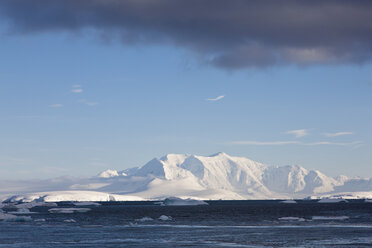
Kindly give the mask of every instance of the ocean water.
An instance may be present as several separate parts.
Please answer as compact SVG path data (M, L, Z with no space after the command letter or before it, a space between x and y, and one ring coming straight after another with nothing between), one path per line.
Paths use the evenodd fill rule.
M296 204L285 204L278 201L209 201L209 206L160 206L150 202L103 203L99 206L80 206L84 208L91 208L89 212L75 213L52 213L48 210L52 207L35 207L30 210L35 213L26 215L31 216L32 220L21 222L0 221L0 247L44 248L73 247L204 247L372 247L372 203L366 203L361 200L355 200L347 203L317 203L313 201L302 201ZM58 207L65 208L77 207L69 203L59 203Z

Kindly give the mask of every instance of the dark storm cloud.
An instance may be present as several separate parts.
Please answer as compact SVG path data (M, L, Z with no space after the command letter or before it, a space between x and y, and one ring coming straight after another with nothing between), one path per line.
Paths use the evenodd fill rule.
M243 0L0 0L0 12L3 17L7 18L14 32L29 33L65 30L74 31L92 27L107 35L119 35L124 43L171 43L194 52L199 57L211 64L221 67L228 68L260 67L285 64L317 64L362 63L370 61L372 57L372 1L350 0L304 0L300 1L262 0L247 1Z

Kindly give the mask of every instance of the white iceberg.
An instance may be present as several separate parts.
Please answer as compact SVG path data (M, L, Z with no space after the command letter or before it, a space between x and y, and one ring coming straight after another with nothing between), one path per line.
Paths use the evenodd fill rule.
M32 221L32 218L29 216L18 216L10 214L0 212L0 220L14 222L25 222Z
M48 210L51 213L83 213L87 212L91 210L90 208L52 208Z
M32 212L27 208L21 208L17 209L17 211L12 211L7 213L20 215L27 214L37 214L37 212Z
M146 217L139 218L141 219L137 219L134 221L144 222L149 221L153 221L153 218L145 216Z
M166 198L163 202L164 205L169 206L187 206L204 205L209 205L208 203L200 200L190 199L183 199L175 197L168 197L170 198Z
M46 219L42 218L38 219L35 219L34 222L46 222Z
M285 201L280 201L280 203L289 204L294 204L298 203L294 200L283 200Z
M67 219L62 222L71 223L76 223L76 220L72 219Z
M280 217L282 218L278 218L278 220L283 221L305 221L305 220L304 218L296 217Z
M157 219L164 221L168 221L172 220L172 217L170 216L162 215Z
M22 195L13 196L4 201L7 202L13 202L30 203L30 206L45 206L46 202L50 203L61 202L96 202L119 201L143 201L144 199L140 197L136 196L126 195L120 195L94 191L52 191L50 192L45 192L33 193Z
M99 206L102 204L95 202L74 202L73 205L78 206Z
M344 202L348 202L347 200L340 198L336 199L330 198L324 198L322 199L321 199L317 202L320 203L337 203Z
M350 218L351 217L345 216L312 216L312 220L345 220Z

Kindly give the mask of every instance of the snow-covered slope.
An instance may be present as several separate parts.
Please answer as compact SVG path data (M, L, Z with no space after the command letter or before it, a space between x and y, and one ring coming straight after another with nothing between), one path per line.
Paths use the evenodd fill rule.
M124 170L123 171L107 170L94 177L86 179L75 179L69 178L67 183L58 182L59 187L53 184L49 187L54 190L91 190L119 195L127 195L141 197L147 199L163 199L167 197L175 197L199 199L279 199L302 198L312 195L318 196L345 192L372 191L372 179L350 179L344 176L340 176L336 178L329 177L318 171L305 169L299 166L286 166L280 167L268 166L251 160L247 158L230 156L224 153L218 153L210 156L204 156L177 154L169 154L159 159L153 159L143 166ZM38 186L36 191L46 191L46 187L42 190ZM18 193L22 190L18 187Z
M101 202L106 201L143 201L144 199L140 197L135 196L119 195L105 193L92 191L56 191L52 192L44 192L32 193L21 195L12 196L5 201L8 202L52 202L75 201L88 202L99 201Z

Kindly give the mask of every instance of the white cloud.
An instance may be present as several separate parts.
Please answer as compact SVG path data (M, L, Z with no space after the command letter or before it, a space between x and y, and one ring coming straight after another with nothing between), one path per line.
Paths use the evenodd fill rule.
M98 102L88 101L85 99L80 99L78 102L88 106L95 106L99 104Z
M359 147L363 144L361 141L347 142L346 143L336 142L323 141L311 142L290 141L232 141L234 142L229 142L226 144L233 145L249 145L266 146L287 145L292 145L313 146L330 145L339 146L355 146Z
M307 130L303 129L299 129L297 130L290 130L285 133L290 134L296 135L294 136L297 138L303 137L307 135L308 135L308 134Z
M83 89L81 88L75 88L70 90L72 91L70 92L75 93L82 93L83 91Z
M325 133L323 134L327 137L334 137L346 135L351 135L354 133L352 132L337 132L335 133Z
M300 144L300 142L294 141L234 141L229 143L229 144L238 145L283 145L296 144Z
M73 85L71 91L73 93L82 93L83 91L82 87L80 86L82 85Z
M218 101L224 98L226 96L222 95L215 98L211 98L205 100L209 101Z
M61 104L57 103L59 104L54 104L48 105L53 108L58 108L63 107L63 104Z

